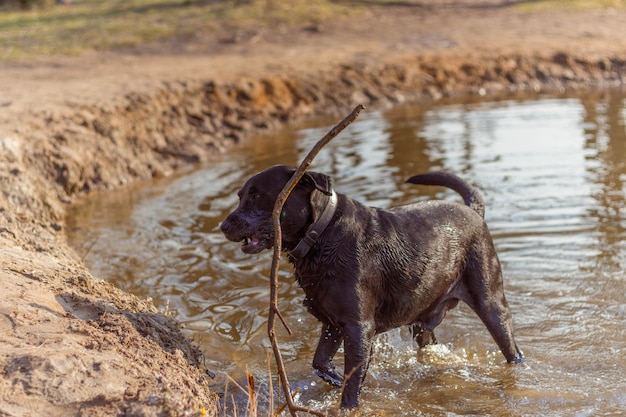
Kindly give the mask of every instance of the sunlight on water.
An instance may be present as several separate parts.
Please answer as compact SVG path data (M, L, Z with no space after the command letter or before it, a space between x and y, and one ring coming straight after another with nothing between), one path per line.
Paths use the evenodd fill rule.
M436 334L441 344L419 351L406 328L379 335L357 415L456 416L564 416L621 415L626 413L626 214L626 105L623 94L599 92L580 97L553 98L428 106L402 106L386 112L368 111L322 151L311 168L332 175L336 189L370 205L388 207L421 199L440 198L461 200L451 191L404 184L405 179L417 173L438 170L454 172L477 186L486 200L486 217L502 262L507 295L517 329L517 341L529 360L518 366L508 366L486 329L465 305L449 313ZM225 241L217 225L237 203L236 191L251 174L277 163L297 164L336 120L323 120L253 141L191 173L131 190L90 197L76 206L68 219L69 239L93 272L142 297L152 297L162 309L167 305L206 352L208 366L219 373L213 388L223 392L229 377L243 385L245 367L250 369L262 390L268 391L268 343L266 331L270 253L253 256L242 254L237 244ZM318 337L318 325L301 305L303 294L292 279L289 265L281 266L280 306L295 335L291 338L281 331L279 337L293 387L299 389L298 402L318 408L335 408L340 393L312 374L310 365ZM226 396L227 414L233 413L233 399L241 416L247 396L228 383ZM268 406L261 394L260 407Z

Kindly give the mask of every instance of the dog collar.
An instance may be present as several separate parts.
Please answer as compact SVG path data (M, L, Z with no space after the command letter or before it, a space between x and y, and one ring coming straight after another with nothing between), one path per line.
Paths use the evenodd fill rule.
M334 190L331 190L331 194L322 214L314 223L310 225L304 236L293 250L288 253L297 260L304 257L316 242L318 238L323 232L330 222L336 210L337 204L337 196Z

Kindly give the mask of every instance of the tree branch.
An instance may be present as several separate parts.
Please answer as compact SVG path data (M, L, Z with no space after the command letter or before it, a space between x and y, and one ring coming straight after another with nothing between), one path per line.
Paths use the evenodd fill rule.
M270 277L270 304L268 322L268 332L275 358L281 386L285 396L286 402L292 416L296 416L298 411L322 417L327 414L295 405L292 397L284 364L275 333L275 323L277 315L290 335L291 331L284 320L278 306L278 273L282 243L282 234L280 222L280 215L286 200L322 148L327 144L357 118L360 113L365 107L359 104L351 113L334 127L321 139L315 145L304 159L296 171L277 197L273 210L272 216L274 231L274 249Z

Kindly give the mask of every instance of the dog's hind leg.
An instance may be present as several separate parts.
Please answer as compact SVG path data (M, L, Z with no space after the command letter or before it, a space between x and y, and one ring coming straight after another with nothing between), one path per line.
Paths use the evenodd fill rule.
M436 306L432 308L426 313L419 318L419 321L411 325L412 333L414 339L418 344L420 348L437 343L437 341L434 335L434 330L443 320L448 310L452 309L457 305L459 300L456 298L449 298L440 301Z
M411 327L413 339L417 342L420 348L422 348L428 345L437 344L437 341L434 334L434 331L425 329L423 323L419 322L412 325Z
M512 320L510 311L504 298L480 304L474 309L483 322L498 345L508 363L518 363L524 360L523 354L514 341Z
M343 342L343 336L340 329L338 329L329 324L323 324L320 339L317 346L313 361L313 365L314 373L330 384L339 387L343 385L343 376L337 371L333 362L333 358L342 342Z
M485 325L496 342L506 359L510 363L518 363L524 360L522 352L517 346L514 340L512 316L504 292L500 265L496 255L477 259L475 255L468 264L464 272L464 279L467 293L463 299L476 313Z

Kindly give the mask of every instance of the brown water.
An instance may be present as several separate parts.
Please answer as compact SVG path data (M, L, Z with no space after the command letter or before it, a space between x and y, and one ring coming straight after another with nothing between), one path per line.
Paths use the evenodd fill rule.
M368 204L386 207L425 198L459 199L452 193L404 184L404 180L415 173L443 169L459 174L478 186L486 200L486 216L502 261L508 299L514 314L518 342L528 359L523 365L508 366L484 327L466 305L453 310L438 329L439 346L419 351L405 329L378 336L373 361L363 389L362 406L357 415L456 416L602 416L626 414L626 104L625 95L605 92L585 97L401 107L385 112L369 111L321 152L311 168L333 175L336 189ZM269 290L268 279L271 252L254 257L240 253L238 244L227 242L218 229L219 223L236 204L236 192L248 176L276 162L296 164L335 121L325 120L245 145L191 173L135 189L90 198L75 207L68 220L69 237L95 275L106 278L136 295L153 297L157 305L174 313L206 351L207 365L219 373L213 387L223 392L227 374L241 384L247 366L261 385L267 382L268 344L266 326ZM308 406L326 407L336 403L339 394L311 373L310 364L318 336L318 324L302 307L303 292L293 283L289 266L283 264L280 294L281 308L295 335L279 334L292 384L302 391L297 400ZM233 396L242 415L246 398L230 382L227 391L227 415L234 415Z

